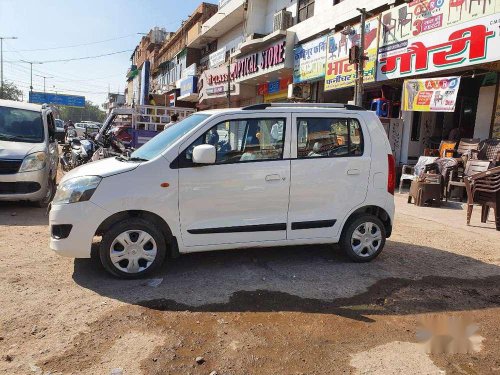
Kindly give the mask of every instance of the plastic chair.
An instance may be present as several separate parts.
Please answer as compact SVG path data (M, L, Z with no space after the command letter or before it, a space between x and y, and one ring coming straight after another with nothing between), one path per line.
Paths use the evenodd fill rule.
M491 207L494 211L496 231L500 231L500 167L495 167L484 172L473 175L465 179L465 184L467 192L467 225L470 225L471 218L474 204L478 204L482 206L481 217L481 222L486 223Z

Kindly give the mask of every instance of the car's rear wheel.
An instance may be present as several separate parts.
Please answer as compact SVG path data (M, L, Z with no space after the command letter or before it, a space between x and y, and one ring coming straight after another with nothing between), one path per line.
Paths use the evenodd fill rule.
M367 214L363 214L349 221L343 231L340 242L341 247L350 258L356 262L367 262L372 260L378 256L382 251L386 241L386 232L385 227L379 218L373 215Z
M100 260L105 269L110 273L116 276L129 279L142 277L151 273L163 263L166 253L166 244L165 239L161 231L152 223L140 218L128 218L113 225L103 236L100 247Z

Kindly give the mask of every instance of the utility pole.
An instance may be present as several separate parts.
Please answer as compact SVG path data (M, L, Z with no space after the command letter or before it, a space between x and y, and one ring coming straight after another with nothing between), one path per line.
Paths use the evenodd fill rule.
M0 37L0 99L3 98L3 90L4 92L3 85L4 84L3 77L3 40L11 39L17 39L17 37Z
M44 79L43 80L44 93L46 93L46 79L50 79L55 77L49 76L35 75Z
M19 60L25 63L31 64L30 65L30 94L33 90L33 64L42 64L42 62L35 62L31 61Z
M228 79L227 80L228 84L227 85L227 98L228 108L231 108L231 63L232 62L228 61L227 72Z
M366 12L366 8L356 8L361 14L360 47L359 51L359 55L357 63L357 77L355 91L355 105L362 107L363 100L364 86L364 61L369 59L364 55L365 47L365 38L366 16L371 13Z

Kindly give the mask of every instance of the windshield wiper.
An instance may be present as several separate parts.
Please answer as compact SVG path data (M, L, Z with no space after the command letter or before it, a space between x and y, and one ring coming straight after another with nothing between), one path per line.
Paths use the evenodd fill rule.
M130 157L126 160L131 161L149 161L149 159L142 158L138 157Z
M127 161L129 160L126 156L122 155L118 155L120 156L116 156L115 159L121 161Z
M17 141L21 142L25 141L30 142L36 141L36 139L30 138L26 138L15 136L4 134L0 134L0 138L4 140L11 141Z

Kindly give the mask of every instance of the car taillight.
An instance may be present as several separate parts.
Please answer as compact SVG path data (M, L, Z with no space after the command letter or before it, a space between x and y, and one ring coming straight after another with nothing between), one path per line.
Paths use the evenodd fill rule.
M387 190L390 194L394 195L396 181L395 160L394 156L392 154L388 154L388 175Z

